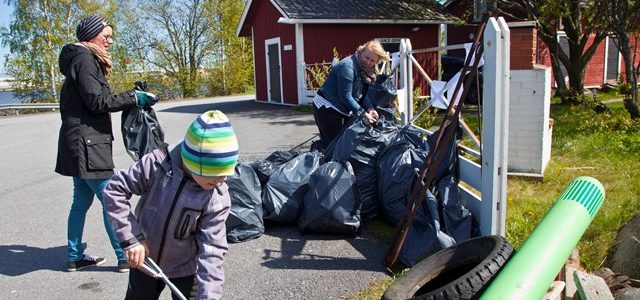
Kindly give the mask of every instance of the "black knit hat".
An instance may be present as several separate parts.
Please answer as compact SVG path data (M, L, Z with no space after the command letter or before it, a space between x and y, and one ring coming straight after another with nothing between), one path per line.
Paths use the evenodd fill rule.
M76 35L79 41L88 41L97 35L107 26L111 26L104 18L97 16L88 16L83 19L77 26Z

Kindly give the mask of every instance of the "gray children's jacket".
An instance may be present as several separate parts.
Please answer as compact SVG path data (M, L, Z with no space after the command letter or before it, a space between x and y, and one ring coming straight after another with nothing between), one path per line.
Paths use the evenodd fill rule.
M170 279L196 274L196 279L199 284L198 299L221 299L224 279L223 260L228 250L225 222L229 213L230 199L226 183L210 191L204 190L191 179L184 176L180 151L180 144L169 149L165 146L146 155L128 169L116 172L103 191L103 201L112 226L121 245L125 250L144 240L149 248L150 255ZM135 210L135 215L131 210L130 200L133 194L141 196Z

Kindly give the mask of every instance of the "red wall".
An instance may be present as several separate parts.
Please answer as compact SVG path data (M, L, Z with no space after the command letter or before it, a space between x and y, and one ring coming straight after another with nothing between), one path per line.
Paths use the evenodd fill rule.
M631 47L631 56L633 60L635 57L635 61L633 62L634 66L638 66L640 62L640 40L634 40L633 34L629 34ZM621 55L620 60L621 60L620 65L620 76L623 80L625 78L626 68L623 59ZM635 56L633 52L633 51L635 48Z
M551 67L549 52L548 47L541 40L537 38L537 29L533 28L511 28L511 56L510 61L511 65L511 69L528 69L532 68L534 64L538 64ZM585 87L599 87L604 83L605 57L605 44L603 40L598 46L596 52L588 63L585 75L584 83ZM448 45L467 43L473 41L469 38L469 34L475 33L476 27L468 25L464 26L449 25L447 28L447 41ZM468 16L472 3L470 0L458 0L451 3L447 8L449 12L457 16ZM456 51L450 51L449 54L456 55L464 55L464 52ZM624 72L624 65L620 64L621 73ZM507 22L520 20L511 20L506 16ZM593 42L593 36L588 41L589 44ZM556 80L552 77L552 86ZM467 22L471 21L469 16Z
M604 82L605 50L605 45L604 40L597 46L596 52L587 65L584 81L584 87L590 88L591 87L598 87L602 86ZM538 39L538 64L551 67L551 60L548 48L545 43ZM587 46L593 43L593 36L590 36ZM555 86L555 78L552 71L552 82L554 88Z
M246 23L251 25L253 29L253 38L255 65L256 87L256 99L259 101L268 101L269 98L267 89L268 87L266 75L267 74L266 65L265 40L278 37L280 38L281 55L282 89L283 103L296 104L298 97L296 87L295 46L295 33L293 25L280 24L276 22L281 16L280 14L270 2L266 0L254 0L245 21ZM294 47L293 51L282 51L283 46L290 44Z
M333 57L333 48L335 47L341 58L345 57L354 53L358 46L369 40L376 38L409 38L414 49L417 49L437 46L438 33L437 30L437 25L398 25L388 24L384 25L344 24L305 24L303 29L305 37L304 41L305 55L304 59L307 64L325 61L331 61ZM420 27L416 33L410 30L415 27Z
M329 63L333 58L333 48L335 47L341 58L353 53L359 45L373 38L410 38L414 49L433 47L437 46L438 36L438 25L402 25L388 24L384 25L316 24L304 24L303 29L304 39L305 63L310 64L324 61ZM256 100L261 101L268 101L267 81L266 74L265 40L279 36L281 44L282 78L283 96L284 103L297 104L298 100L296 73L296 60L295 25L276 23L281 16L269 0L254 0L245 20L245 26L242 30L242 35L250 35L250 30L247 30L247 26L251 26L253 30L253 38L255 65L256 87ZM416 55L417 59L432 78L437 78L437 69L436 52ZM292 45L292 51L282 51L283 45ZM420 28L416 31L411 31L415 26ZM418 78L417 70L414 74L414 78Z
M333 58L333 48L335 47L340 57L343 58L354 53L359 46L369 40L376 38L409 38L413 49L422 49L438 46L438 25L411 25L401 24L395 25L391 24L367 25L359 24L355 25L339 24L305 24L304 31L305 64L309 64L325 62L330 62ZM414 56L432 79L437 79L437 51L428 53L416 54ZM423 94L428 92L428 88L418 71L414 69L414 84L422 86ZM415 26L420 28L416 31L411 31Z

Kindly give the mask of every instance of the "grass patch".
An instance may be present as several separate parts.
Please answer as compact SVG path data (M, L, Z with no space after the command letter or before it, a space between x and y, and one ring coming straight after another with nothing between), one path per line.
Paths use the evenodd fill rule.
M605 101L615 99L620 99L624 97L624 95L620 93L620 90L618 86L615 87L607 89L602 89L596 92L596 100L599 101Z
M551 116L555 121L553 131L552 158L545 172L544 182L533 182L512 178L508 179L507 237L514 247L519 248L556 200L573 179L579 176L590 176L599 180L604 186L606 195L602 206L578 244L582 266L591 271L601 267L620 227L640 210L640 203L636 200L640 194L640 162L637 154L640 150L640 122L631 120L621 103L608 104L612 114L599 114L579 106L552 105Z
M552 147L552 157L545 171L544 182L539 182L517 178L508 178L507 231L507 239L517 249L521 246L572 180L580 176L590 176L599 180L604 186L606 195L601 208L577 245L580 252L582 266L590 272L601 267L620 227L636 215L640 210L640 202L637 198L640 194L640 161L637 156L640 151L640 121L631 120L622 103L616 102L607 104L612 113L596 113L592 110L581 106L559 105L557 99L552 99L551 116L554 120ZM374 281L358 293L344 299L379 299L389 285L393 282L392 278L384 280ZM394 229L381 222L368 225L368 229L386 241L393 240ZM468 124L477 132L478 121L473 114L463 116ZM615 94L600 98L602 94L610 93L598 93L598 100L618 98ZM430 122L424 122L420 126L434 123Z
M349 296L344 297L343 299L350 300L377 300L381 299L382 295L383 295L387 288L393 281L396 277L393 278L383 279L373 281L369 283L367 287L363 289L355 295Z

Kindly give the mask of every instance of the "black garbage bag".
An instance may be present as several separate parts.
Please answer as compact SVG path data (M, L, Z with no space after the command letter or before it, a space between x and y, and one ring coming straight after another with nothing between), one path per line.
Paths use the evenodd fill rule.
M387 148L381 157L378 167L378 185L380 209L383 217L388 224L395 227L399 222L405 208L407 201L411 195L413 184L417 179L428 154L425 150L412 147L410 143L398 143Z
M257 176L252 167L242 163L236 164L234 175L227 177L226 182L229 188L229 192L231 200L231 206L229 215L226 221L227 239L230 242L240 242L256 238L262 235L265 229L263 219L263 215L261 195L261 187Z
M396 111L396 104L395 100L397 96L397 90L395 82L395 77L385 74L381 74L376 76L374 83L369 85L365 98L376 108L379 115L389 121L396 123L398 121L395 115Z
M424 258L440 250L471 237L472 219L469 211L460 204L459 189L455 175L457 174L457 159L458 131L456 134L449 145L442 145L439 151L444 151L440 164L435 169L436 174L431 186L424 197L415 219L412 223L400 253L399 260L404 264L411 267ZM385 221L396 228L402 217L407 202L410 198L413 187L435 142L435 134L426 140L408 126L400 130L393 138L380 157L378 165L378 182L380 205Z
M135 106L122 111L121 124L121 129L125 148L130 157L137 162L143 155L148 153L164 144L164 133L154 111L151 107L143 107Z
M429 148L435 151L432 162L435 164L436 158L441 155L441 159L435 170L434 178L432 182L434 186L443 178L450 175L458 179L458 153L457 151L460 139L462 135L462 129L459 124L455 124L456 128L455 130L449 132L448 134L453 134L453 136L450 140L449 144L445 145L444 144L438 147L440 149L434 149L438 133L438 131L435 132L427 138L427 141ZM444 134L441 141L442 144L444 141ZM442 150L444 154L439 154ZM454 127L454 124L449 125Z
M443 230L457 242L461 242L474 237L474 232L479 229L474 227L471 213L466 207L461 204L460 191L457 180L452 176L446 176L438 183L438 197L441 201L443 226Z
M325 162L332 161L350 161L356 177L356 184L362 198L361 200L362 204L361 215L363 221L374 218L378 214L377 177L377 161L379 156L390 140L395 136L399 129L395 124L383 120L379 120L375 124L371 124L364 118L359 118L349 126L343 129L339 135L329 144L325 151Z
M313 151L324 152L325 147L324 143L321 140L317 139L319 140L314 140L310 146L310 150L308 151Z
M384 149L378 161L377 165L379 202L382 215L389 225L396 226L403 212L406 201L410 196L413 184L418 177L428 155L429 147L426 139L422 138L422 134L409 126L405 126L398 131L391 139L388 146Z
M445 233L441 231L440 221L438 209L438 200L431 191L427 191L426 195L418 212L410 227L409 231L403 244L398 258L400 262L409 267L412 267L423 259L436 252L455 244L455 240Z
M257 160L249 164L251 165L259 180L261 186L264 186L275 169L276 169L277 165L274 163L270 161L264 160Z
M322 154L318 152L308 152L298 156L278 167L271 175L262 190L262 202L265 220L288 224L293 224L298 220L299 210L305 194L310 175L321 165Z
M360 226L360 197L357 189L355 185L356 178L349 162L329 162L322 165L310 176L307 193L304 198L303 207L299 219L299 227L304 232L310 232L340 234L356 235Z
M276 165L281 165L287 162L296 157L300 154L299 152L295 151L277 150L268 156L265 160L273 163Z
M413 147L417 149L421 149L428 152L429 146L427 139L423 138L422 133L413 128L411 125L406 125L398 130L396 134L392 136L388 144L389 147L396 144L401 143L409 143Z
M277 150L271 154L264 160L256 160L250 164L256 173L259 179L261 186L264 186L273 172L278 166L283 164L289 161L300 154L296 151L291 151Z
M371 84L369 86L365 97L367 101L377 108L395 108L394 102L397 95L397 89L395 83L395 77L387 74L380 74L376 76L375 81Z

